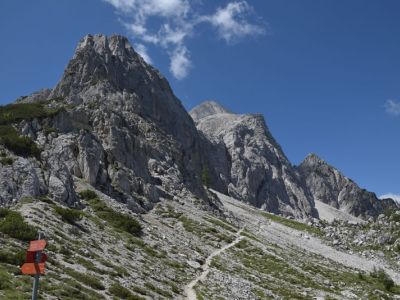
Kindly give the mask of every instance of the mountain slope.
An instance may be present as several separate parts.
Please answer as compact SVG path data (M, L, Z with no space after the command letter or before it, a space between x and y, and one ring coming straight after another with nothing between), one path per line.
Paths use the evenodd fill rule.
M353 181L345 176L335 168L331 166L314 154L310 154L298 167L298 170L305 179L307 186L313 195L314 199L330 205L334 207L357 217L375 217L385 212L386 208L397 208L395 203L392 199L379 200L375 194L362 189Z
M190 113L195 122L198 129L213 146L209 149L210 168L214 177L214 183L213 187L236 198L275 213L281 213L298 217L317 216L312 198L307 189L303 187L303 182L284 154L281 148L272 136L267 127L264 118L260 115L238 115L230 113L215 102L205 102L192 110Z
M170 198L186 189L202 198L207 199L200 177L204 158L200 146L200 137L192 120L174 94L165 78L156 70L145 62L133 49L126 38L121 36L87 35L80 42L60 81L52 91L43 90L29 97L18 99L19 103L43 104L44 109L54 109L58 112L44 119L33 118L19 124L21 132L32 138L42 150L40 159L47 169L37 167L32 177L43 178L44 186L42 193L38 191L30 196L52 193L58 201L72 205L77 204L77 198L73 188L72 177L76 176L82 178L95 187L127 204L134 211L150 210L160 198ZM10 192L3 201L8 202L22 193L9 188Z

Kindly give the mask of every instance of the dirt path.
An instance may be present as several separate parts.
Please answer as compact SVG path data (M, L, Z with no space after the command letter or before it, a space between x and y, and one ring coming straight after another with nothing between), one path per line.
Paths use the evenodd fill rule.
M202 267L203 272L188 284L185 288L185 294L187 295L187 299L190 300L197 300L196 292L195 292L194 288L196 284L200 281L204 280L207 276L209 272L210 265L214 257L219 255L228 249L232 247L237 244L241 239L242 241L243 236L241 236L241 231L242 233L243 229L240 229L236 234L236 239L232 242L217 250L211 253L207 258L204 265Z

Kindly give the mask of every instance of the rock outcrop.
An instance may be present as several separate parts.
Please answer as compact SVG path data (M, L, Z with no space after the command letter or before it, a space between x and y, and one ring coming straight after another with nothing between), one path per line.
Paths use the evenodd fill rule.
M161 198L171 197L186 190L202 198L207 197L200 179L203 161L200 145L201 140L193 121L172 91L166 79L156 70L145 62L134 50L125 37L117 35L109 37L102 35L87 35L80 42L61 79L54 89L41 91L17 101L27 103L42 102L51 107L57 109L58 113L42 121L35 119L24 123L22 131L33 138L42 149L42 163L47 167L42 172L44 177L48 178L48 191L59 201L73 205L78 201L73 186L73 176L82 178L95 187L127 204L132 210L141 211L149 209Z
M386 208L397 208L395 202L391 199L379 200L375 194L359 187L355 182L345 176L339 171L314 154L309 154L298 168L301 176L305 178L306 183L315 200L321 201L336 208L358 217L366 218L371 217L375 217L384 212Z
M257 114L251 115L239 115L231 113L216 103L208 101L193 109L190 113L198 128L212 145L208 151L210 162L209 167L212 178L212 187L226 193L235 198L275 213L281 213L298 217L317 216L314 206L313 199L305 186L301 178L285 156L281 148L272 136L267 127L263 116Z

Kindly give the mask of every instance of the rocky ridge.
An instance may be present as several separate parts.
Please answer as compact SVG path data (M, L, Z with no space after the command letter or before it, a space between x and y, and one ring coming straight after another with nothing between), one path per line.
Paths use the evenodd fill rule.
M307 186L316 201L320 201L350 214L355 216L364 218L375 217L385 212L385 210L397 208L396 203L391 199L379 200L375 194L359 187L355 182L345 176L339 171L314 154L310 154L297 168L301 175L305 180Z
M235 198L272 212L290 215L300 218L308 216L318 216L314 206L313 199L301 178L269 131L262 115L257 114L239 115L231 113L215 102L206 102L193 109L190 113L195 122L198 129L212 145L209 150L211 162L209 167L214 176L214 188Z

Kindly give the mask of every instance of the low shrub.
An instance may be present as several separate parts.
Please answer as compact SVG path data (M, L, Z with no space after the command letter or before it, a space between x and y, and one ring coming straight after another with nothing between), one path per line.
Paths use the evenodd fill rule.
M134 294L128 289L124 287L117 283L114 283L109 289L109 291L111 294L119 299L130 300L144 300L145 298L138 296Z
M8 250L9 251L4 250L0 251L0 262L8 264L17 266L21 266L25 261L26 251L21 249L21 250L14 251Z
M77 221L79 221L82 217L82 212L76 209L72 209L59 207L56 207L55 210L61 217L63 221L64 221L73 225L75 225Z
M0 159L0 163L3 165L12 165L14 161L11 157L3 157Z
M8 235L11 237L24 241L28 241L36 239L38 234L37 229L25 222L23 216L18 212L12 211L8 209L2 208L0 210L0 232Z
M135 236L141 236L142 228L139 222L131 216L115 211L109 207L102 201L96 197L89 200L89 203L99 218L108 222L112 226L117 229L127 232Z
M89 200L97 198L97 194L93 191L88 189L81 191L79 194L81 198L85 200Z
M18 155L26 157L31 156L40 159L40 155L41 151L30 137L25 136L21 136L13 126L9 125L0 125L0 144L4 145L8 149Z
M67 274L79 282L80 282L94 289L99 290L105 290L105 289L104 285L100 282L99 278L92 275L82 273L72 270L74 269L69 268L65 268L65 273Z
M373 271L370 274L371 277L375 278L382 283L386 290L390 291L394 286L395 285L394 282L390 276L381 268L377 269L374 267Z

